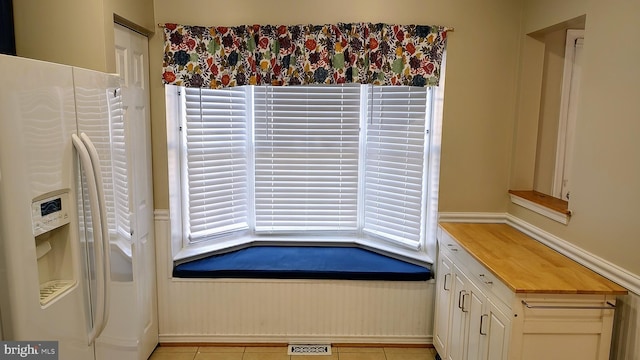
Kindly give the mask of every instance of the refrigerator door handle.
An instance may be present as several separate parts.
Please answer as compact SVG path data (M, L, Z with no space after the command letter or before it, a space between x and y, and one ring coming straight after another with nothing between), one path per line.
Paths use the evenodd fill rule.
M104 298L103 321L96 337L100 335L106 326L109 317L110 299L110 279L111 267L110 256L111 250L110 245L106 204L106 198L104 192L104 186L100 164L101 164L97 149L89 137L85 133L81 133L80 138L88 151L93 167L94 175L96 183L99 206L101 225L103 256L103 266L104 290L103 294Z
M95 317L92 328L88 336L88 345L93 344L100 332L104 322L104 294L105 283L103 257L104 248L102 244L102 227L100 214L97 185L94 172L89 153L84 144L76 134L72 134L72 142L76 150L79 157L87 179L87 184L89 195L89 199L93 232L94 245L93 246L97 287L96 291L97 293Z

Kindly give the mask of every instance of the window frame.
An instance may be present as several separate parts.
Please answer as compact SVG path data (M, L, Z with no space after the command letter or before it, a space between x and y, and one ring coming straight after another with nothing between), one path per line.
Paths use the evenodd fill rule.
M427 95L430 103L425 126L429 131L425 148L429 152L424 158L425 165L423 178L424 186L423 202L424 224L420 230L425 234L417 249L405 245L378 239L372 236L364 236L346 237L340 234L318 236L297 234L293 236L270 235L260 237L255 235L249 230L240 235L236 233L216 237L214 241L203 241L196 243L190 243L188 238L184 236L183 223L182 190L176 193L175 189L182 189L183 169L180 163L183 150L183 145L180 139L180 121L172 121L171 119L182 119L183 114L177 87L169 85L164 86L167 110L167 146L169 178L169 191L171 238L171 258L178 263L219 252L223 252L253 245L272 245L357 246L389 256L421 265L431 265L435 256L437 220L441 136L442 126L442 111L444 91L444 68L440 86L431 88ZM361 106L366 111L367 103L362 101L368 95L361 91ZM249 157L251 162L249 166L254 167L252 143ZM251 117L249 129L253 126L253 107L249 111ZM365 161L359 161L360 172L363 168ZM253 101L253 91L247 91L251 94L248 101ZM360 131L360 138L366 137L365 131ZM365 142L360 141L361 153ZM363 196L358 196L358 207ZM254 136L249 136L251 143ZM253 185L253 178L249 184Z

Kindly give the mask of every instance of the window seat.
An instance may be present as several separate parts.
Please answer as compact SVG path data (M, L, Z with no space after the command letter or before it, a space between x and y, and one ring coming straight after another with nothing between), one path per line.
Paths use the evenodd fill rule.
M375 253L364 249L353 247L321 247L299 246L254 246L227 253L215 255L181 264L174 267L173 276L179 278L253 278L286 279L319 279L364 280L419 281L429 280L431 276L430 269Z

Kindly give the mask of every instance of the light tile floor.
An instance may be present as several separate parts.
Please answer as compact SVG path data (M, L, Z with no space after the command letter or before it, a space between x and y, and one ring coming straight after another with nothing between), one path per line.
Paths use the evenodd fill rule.
M434 348L411 348L389 347L332 347L332 355L295 355L291 356L287 354L287 347L255 347L251 346L243 347L213 346L158 346L148 360L434 360L436 352Z

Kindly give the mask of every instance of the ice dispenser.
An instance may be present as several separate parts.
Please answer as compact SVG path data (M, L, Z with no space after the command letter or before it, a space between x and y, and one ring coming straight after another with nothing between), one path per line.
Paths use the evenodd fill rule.
M70 225L70 208L69 189L48 193L33 200L32 205L32 218L33 232L35 239L35 248L37 259L40 288L40 303L43 307L75 285L73 266Z

